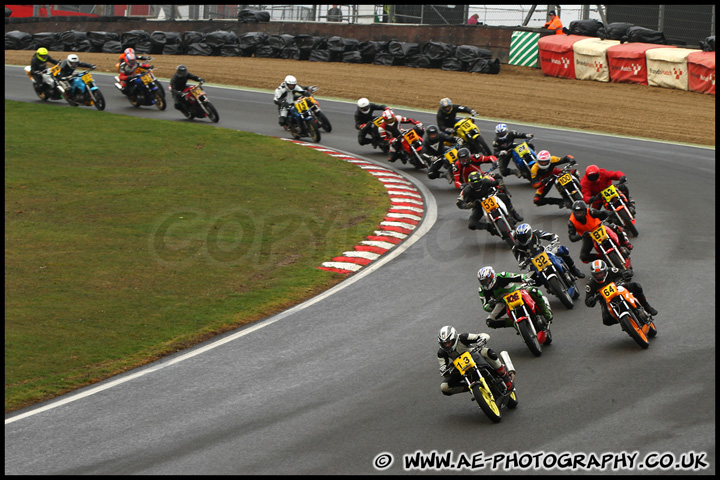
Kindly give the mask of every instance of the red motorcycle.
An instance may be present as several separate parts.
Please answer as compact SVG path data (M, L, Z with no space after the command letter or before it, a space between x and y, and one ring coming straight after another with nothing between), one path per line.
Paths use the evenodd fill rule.
M417 132L415 128L407 130L400 129L401 135L396 139L399 144L400 159L404 164L409 161L416 169L429 168L429 163L421 153L423 146L422 136Z
M184 108L183 113L187 119L208 117L212 122L217 123L219 120L219 115L213 104L208 100L207 95L201 87L204 82L201 82L196 85L188 85L184 90L182 96L184 103Z
M614 267L620 270L627 270L632 272L632 267L629 252L626 248L620 246L619 240L616 233L604 221L590 233L590 237L593 243L594 248L604 259L609 267Z

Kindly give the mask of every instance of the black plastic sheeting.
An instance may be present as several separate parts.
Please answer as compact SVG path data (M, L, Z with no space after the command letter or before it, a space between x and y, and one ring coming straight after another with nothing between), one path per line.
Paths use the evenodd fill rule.
M8 32L5 36L6 50L33 50L43 46L52 51L66 51L120 53L126 48L131 47L139 54L193 55L206 56L276 58L323 62L361 63L383 65L402 65L415 68L440 68L444 70L463 71L494 74L499 72L499 60L492 61L492 54L490 50L470 45L453 45L433 41L421 43L394 41L365 41L337 36L327 38L305 34L296 35L282 34L269 35L263 32L250 32L238 36L234 32L220 30L209 33L196 31L172 32L133 30L120 34L105 32L84 32L69 30L61 33L41 33L32 35L19 31ZM257 15L243 14L256 19Z

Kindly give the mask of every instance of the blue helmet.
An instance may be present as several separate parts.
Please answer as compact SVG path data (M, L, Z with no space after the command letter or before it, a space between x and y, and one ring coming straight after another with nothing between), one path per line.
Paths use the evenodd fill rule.
M502 139L506 137L508 133L508 128L506 124L498 124L495 129L495 132L498 138Z
M532 238L532 230L531 226L527 223L523 223L518 225L516 229L516 233L515 238L518 243L523 246L527 246Z

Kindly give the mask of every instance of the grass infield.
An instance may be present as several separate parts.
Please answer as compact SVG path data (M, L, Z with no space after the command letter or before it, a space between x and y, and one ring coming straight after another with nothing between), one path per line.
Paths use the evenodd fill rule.
M347 277L318 269L320 263L351 249L378 226L391 204L382 183L350 163L279 139L215 127L199 122L178 122L113 115L91 109L5 101L5 413L31 405L141 365L297 304Z

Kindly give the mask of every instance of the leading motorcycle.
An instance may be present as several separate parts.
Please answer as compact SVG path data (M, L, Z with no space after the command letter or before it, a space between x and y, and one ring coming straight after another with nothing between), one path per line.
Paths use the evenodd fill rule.
M518 404L516 389L509 392L503 380L491 366L482 358L480 351L486 345L487 340L483 338L472 349L461 354L454 352L450 356L453 365L448 365L446 369L441 369L440 374L445 375L455 369L464 379L473 399L487 417L495 423L499 423L502 419L501 411L505 408L514 409ZM499 356L506 370L514 382L515 370L509 355L506 351L502 351Z
M527 284L523 283L518 286L515 290L503 296L503 300L506 305L506 313L511 320L516 331L521 337L528 348L534 356L538 357L542 355L542 345L549 345L552 341L552 336L548 321L541 315L540 310L536 303L532 298L527 290Z
M135 107L155 105L158 109L162 111L166 109L167 105L165 98L165 93L160 83L155 76L153 72L154 67L151 66L147 68L138 67L132 77L128 79L126 95L130 104Z
M200 82L196 85L189 85L183 90L182 97L184 104L183 114L188 119L208 117L212 122L217 123L219 120L219 115L215 107L208 99L206 92L201 88L204 82Z
M73 72L67 79L69 87L66 90L66 101L72 106L84 105L89 106L94 106L99 110L104 110L106 105L104 97L94 80L90 72L96 68L94 67L82 72Z
M572 309L574 305L573 300L579 298L579 291L577 287L576 280L569 268L561 257L552 252L559 243L556 241L544 246L541 246L532 253L529 259L524 261L519 264L522 271L529 266L534 273L534 277L544 286L547 292L559 298L561 302L568 309Z
M320 108L319 104L313 95L319 88L316 86L311 86L307 88L308 94L306 97L308 101L313 114L315 117L320 128L324 130L329 133L332 129L332 126L329 120L325 114Z
M58 83L57 76L61 69L59 65L54 65L53 67L44 69L42 72L42 81L39 85L31 72L31 67L27 65L24 69L27 75L33 83L34 90L37 96L43 101L54 100L59 100L63 98L64 88Z
M614 282L610 282L599 290L599 294L606 303L609 313L620 323L622 330L626 332L638 345L645 349L649 347L649 343L648 339L657 336L657 331L653 319L645 310L631 292L626 289L625 287Z
M474 116L458 119L454 126L456 136L461 138L473 154L492 155L492 152L488 151L483 145L484 141L479 129L474 122Z
M288 127L293 138L298 139L302 137L309 137L316 143L320 141L321 137L318 122L311 109L312 105L307 97L301 96L295 100L293 104L288 105Z

